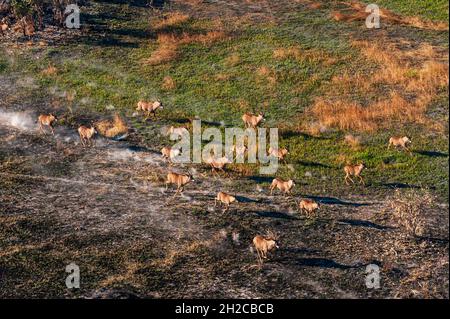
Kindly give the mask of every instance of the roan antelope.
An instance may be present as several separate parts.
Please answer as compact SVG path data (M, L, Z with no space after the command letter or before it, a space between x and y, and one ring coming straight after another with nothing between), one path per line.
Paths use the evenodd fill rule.
M150 116L150 114L154 114L153 115L156 119L156 110L159 109L163 109L163 106L161 102L159 101L151 102L147 102L142 100L138 102L137 105L136 111L138 111L142 110L142 111L147 113L145 120L147 120Z
M313 200L309 199L304 199L299 202L299 203L300 212L302 213L305 211L308 217L312 215L316 210L320 209L320 207L318 203Z
M0 34L4 35L4 33L7 29L8 30L9 27L7 23L3 21L1 21L0 24Z
M244 123L246 128L256 128L260 123L261 122L265 120L264 117L265 116L261 113L257 114L259 115L254 115L250 113L245 113L242 117L242 119Z
M274 189L277 188L285 194L291 194L291 191L294 186L295 186L295 182L292 180L285 181L279 178L274 178L270 187L270 195L272 195Z
M193 177L189 174L180 174L172 172L167 173L167 179L165 183L166 185L166 190L168 189L168 185L171 184L176 184L177 186L177 190L175 194L175 195L178 193L182 193L184 189L184 186L193 181L194 181Z
M217 174L216 170L219 170L225 173L224 167L226 166L224 165L231 163L231 162L225 155L224 157L218 158L209 157L205 162L209 164L211 167L211 169L212 173L216 172Z
M410 152L409 148L407 147L412 143L411 140L406 136L402 136L404 137L392 137L389 139L389 143L388 148L389 149L392 147L390 146L399 147L400 147Z
M277 238L276 237L272 232L267 232L269 233L265 236L258 235L253 238L253 243L257 252L259 261L262 265L263 259L267 259L267 253L272 250L276 248L279 249L279 247L276 242Z
M54 129L53 127L56 122L57 122L57 118L55 115L51 114L47 115L40 115L38 118L39 127L41 132L45 134L46 134L44 127L48 126L49 127L50 127L52 133L54 136Z
M363 179L361 175L361 173L365 167L363 163L362 163L358 165L347 165L344 167L344 171L346 174L345 179L344 179L347 185L349 185L348 180L349 180L353 183L354 183L353 179L350 177L353 176L357 177L360 179L360 183L365 184Z
M224 212L228 211L229 208L231 203L235 202L239 202L238 201L235 196L230 195L224 192L219 192L216 197L214 201L214 206L216 207L217 202L218 202L225 205L226 207L224 211Z
M169 161L171 163L173 163L173 159L177 157L180 153L180 150L169 147L165 147L161 149L161 153L163 157Z
M270 147L269 148L269 156L273 156L279 158L277 159L284 161L286 164L285 158L289 153L287 149L286 148L278 149Z
M80 140L83 146L90 145L92 145L92 139L97 132L95 128L93 126L89 128L85 126L80 126L78 129L79 137L80 135Z

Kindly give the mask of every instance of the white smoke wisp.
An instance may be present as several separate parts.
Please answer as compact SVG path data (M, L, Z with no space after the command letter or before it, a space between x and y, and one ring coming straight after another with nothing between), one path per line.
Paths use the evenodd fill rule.
M154 155L147 152L139 152L126 148L125 149L121 148L115 148L115 147L107 151L107 156L108 160L113 161L131 161L151 163L159 163L160 161L159 157Z
M0 109L0 125L8 126L23 131L29 131L36 130L37 126L31 114L23 112L7 112Z
M136 153L132 151L127 149L123 150L117 150L117 149L108 152L108 157L109 159L114 161L118 161L123 160L121 161L134 160L139 160L139 158Z

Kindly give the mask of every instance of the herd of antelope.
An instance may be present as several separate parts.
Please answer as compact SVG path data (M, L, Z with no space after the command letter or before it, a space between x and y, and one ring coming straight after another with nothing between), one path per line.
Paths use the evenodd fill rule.
M263 259L267 259L267 253L278 247L277 242L277 236L272 232L268 231L266 235L258 235L253 238L253 244L256 250L258 256L258 260L261 264ZM174 196L183 192L185 186L195 180L191 174L182 174L169 171L166 177L165 185L167 190L170 184L177 186L176 191ZM354 182L352 178L358 178L360 183L364 185L364 180L361 174L365 167L363 162L356 165L345 165L343 170L345 174L344 180L347 185ZM280 178L274 178L270 186L270 196L276 188L285 195L292 195L292 190L296 183L291 179L286 181ZM156 118L156 111L164 108L160 101L149 102L145 101L139 101L136 110L144 112L146 121L151 114ZM91 127L81 126L77 129L82 146L92 146L94 137L97 132L93 124ZM46 128L50 129L51 132L54 136L54 127L58 119L52 114L38 116L39 130L46 135ZM311 199L303 199L298 202L298 207L301 213L305 213L310 218L320 207L319 203ZM238 203L237 197L224 192L220 191L214 199L214 207L218 203L225 206L224 212L228 211L232 203ZM246 113L242 116L242 120L246 128L256 128L259 124L265 120L262 113L257 115ZM225 165L232 162L226 156L219 158L210 158L204 162L210 165L213 174L218 170L224 172ZM407 136L402 137L390 137L388 147L399 147L410 152L408 147L412 142ZM162 157L168 161L170 166L173 164L173 160L180 154L180 150L167 146L161 149ZM285 158L289 153L286 148L280 149L269 148L269 155L277 157L281 161L286 162ZM169 128L169 133L180 135L189 133L188 129L184 127L172 127ZM243 155L247 150L246 146L240 147L234 146L232 151L239 155Z

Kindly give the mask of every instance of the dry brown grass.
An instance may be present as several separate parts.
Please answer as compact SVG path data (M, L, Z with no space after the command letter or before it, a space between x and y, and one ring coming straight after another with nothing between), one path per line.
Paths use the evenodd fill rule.
M256 73L260 80L262 80L266 81L271 85L273 85L277 83L277 79L276 74L272 69L266 66L261 66L263 67L258 68L256 72Z
M128 127L126 123L121 117L118 113L116 113L112 121L110 120L103 120L99 121L94 124L99 134L109 138L113 138L118 136L123 135L128 133Z
M177 26L186 22L190 19L189 15L179 12L175 11L177 12L171 12L151 23L153 29L158 30L166 28L171 27Z
M175 44L163 44L165 45L161 45L154 51L153 51L150 57L143 62L146 64L153 65L157 65L169 62L175 59L178 55L178 46Z
M153 267L169 268L173 266L179 258L199 251L199 250L211 248L215 245L220 243L226 238L227 234L223 232L219 232L212 235L209 239L199 240L193 240L187 243L173 247L169 247L166 254L164 258L154 260L149 264Z
M232 75L223 73L219 73L214 76L215 81L216 80L221 81L228 81L226 80L230 79L231 76Z
M328 127L333 127L345 130L372 131L388 126L394 122L406 123L411 122L435 126L426 116L427 109L439 92L448 86L449 81L448 72L448 55L437 53L430 45L425 44L415 49L402 50L395 45L386 41L380 42L359 41L353 43L367 59L379 65L379 69L370 74L357 71L353 73L345 73L332 79L331 83L335 88L332 92L340 92L340 96L332 95L318 98L309 110L320 123ZM379 96L372 102L363 104L356 101L352 97L355 92L365 95Z
M423 19L419 17L406 17L396 14L391 11L386 9L380 8L380 13L381 23L386 23L408 25L418 28L424 29L437 30L448 30L448 23L442 22L435 22ZM339 21L347 22L360 21L365 21L369 13L365 12L366 5L356 1L350 2L340 2L348 7L343 10L336 10L331 12L331 16L334 20Z
M273 51L273 57L276 59L282 60L287 59L297 59L301 58L301 52L299 48L295 47L291 47L287 48L278 48Z
M238 65L241 61L241 59L239 55L235 53L234 53L230 55L225 59L225 65L229 67L232 67Z
M222 31L210 31L205 34L199 34L193 35L186 33L179 35L174 34L165 32L157 34L157 42L159 46L156 50L152 52L150 58L144 60L145 64L153 65L157 65L169 62L175 60L178 56L179 46L194 43L200 43L204 45L210 45L215 42L226 39L227 37L226 33Z
M172 90L176 88L176 86L175 82L172 77L168 76L165 76L163 80L162 87L165 90Z
M131 283L136 286L141 286L139 284L142 280L141 275L136 274L144 267L144 264L136 262L127 262L125 266L125 271L123 274L113 275L108 277L99 283L100 286L105 287L113 285L117 283Z
M52 66L49 66L49 67L45 69L42 71L41 72L42 75L47 76L51 76L56 75L58 71L56 67Z

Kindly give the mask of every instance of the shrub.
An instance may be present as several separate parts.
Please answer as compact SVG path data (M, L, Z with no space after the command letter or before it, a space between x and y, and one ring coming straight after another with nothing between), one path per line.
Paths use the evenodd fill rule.
M390 209L393 215L392 216L399 226L403 227L410 236L423 236L426 224L426 218L435 200L434 196L427 190L422 189L418 190L415 189L402 192L398 189L397 189L389 203Z

